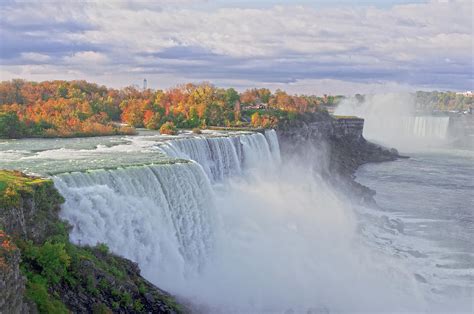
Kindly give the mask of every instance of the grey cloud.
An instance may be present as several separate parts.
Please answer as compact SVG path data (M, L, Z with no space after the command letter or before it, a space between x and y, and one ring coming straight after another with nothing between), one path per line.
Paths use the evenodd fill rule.
M39 53L51 56L51 61L41 57L35 62L54 65L56 74L59 67L83 73L89 77L93 74L104 73L123 76L123 80L127 81L127 73L143 76L149 75L187 79L218 81L246 81L262 84L276 83L287 84L303 81L329 79L356 83L391 82L413 86L427 86L465 89L472 85L472 32L471 16L472 4L461 2L442 4L432 2L401 5L386 8L348 6L319 8L294 6L285 6L245 9L230 6L213 8L210 2L198 0L183 0L178 3L165 0L150 4L146 2L64 2L57 9L47 2L24 5L12 2L3 2L10 16L0 23L1 33L0 62L14 66L34 64L33 58L21 58L27 53ZM97 52L105 62L87 67L79 65L72 56L82 52L83 58L89 52ZM206 10L199 9L200 4L205 4Z

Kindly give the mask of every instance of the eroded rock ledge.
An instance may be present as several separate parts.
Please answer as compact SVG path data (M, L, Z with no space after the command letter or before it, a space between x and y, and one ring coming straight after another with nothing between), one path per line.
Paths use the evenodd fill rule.
M354 174L358 167L366 163L375 162L393 161L401 157L395 149L388 149L370 142L363 137L364 120L356 117L334 117L325 112L303 114L297 119L281 124L277 130L283 159L298 155L302 161L310 165L340 188L351 191L351 195L359 197L364 201L372 202L375 192L366 187L359 184L354 180Z

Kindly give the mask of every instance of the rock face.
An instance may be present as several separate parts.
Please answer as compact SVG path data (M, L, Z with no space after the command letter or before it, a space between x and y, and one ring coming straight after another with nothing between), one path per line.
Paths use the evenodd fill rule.
M363 136L364 119L355 117L341 117L335 118L324 112L304 114L294 120L281 124L277 130L283 158L296 155L303 159L302 161L311 165L320 173L344 189L348 189L366 201L371 201L375 192L361 185L354 181L354 174L358 167L366 163L375 162L391 161L400 157L395 149L390 149L368 142Z
M26 279L24 277L20 272L19 263L20 265L20 251L17 247L5 233L0 230L0 313L30 313L32 312L27 302L24 297Z
M60 204L64 201L62 197L54 187L52 181L32 178L31 179L18 173L18 175L27 180L18 183L14 188L15 195L10 197L8 201L0 202L0 225L8 235L17 238L22 238L31 240L35 243L43 243L54 231L54 225L58 218L58 214L60 210Z
M178 304L171 295L142 278L137 264L108 252L108 248L103 244L96 247L79 247L68 241L69 224L59 219L58 215L63 199L54 186L52 181L29 177L17 172L0 171L0 313L112 313L182 313L185 309Z

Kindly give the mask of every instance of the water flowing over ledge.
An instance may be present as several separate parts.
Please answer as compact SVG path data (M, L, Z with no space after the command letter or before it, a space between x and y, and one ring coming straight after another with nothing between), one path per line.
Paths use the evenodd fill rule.
M258 166L265 162L278 163L281 161L278 140L275 130L266 130L264 136L260 133L225 137L215 137L207 138L203 137L178 139L165 142L160 147L168 156L176 158L189 159L195 161L202 166L204 171L211 181L220 181L231 176L240 175L243 169Z
M60 215L70 222L74 227L70 235L72 241L79 244L94 245L98 243L106 243L112 251L139 263L140 267L146 271L154 268L163 277L184 276L198 272L205 260L212 250L217 219L212 183L239 175L246 169L280 161L280 154L275 131L269 130L265 135L258 133L234 136L205 138L201 137L176 139L163 142L157 147L173 158L187 159L193 161L109 169L94 170L83 172L64 173L53 176L54 183L66 200Z

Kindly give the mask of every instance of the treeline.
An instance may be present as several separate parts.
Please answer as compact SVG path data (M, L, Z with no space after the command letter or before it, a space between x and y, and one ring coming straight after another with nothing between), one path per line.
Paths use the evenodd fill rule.
M472 95L465 95L461 93L451 92L440 92L436 91L430 92L417 91L416 94L416 106L418 110L427 111L453 111L462 112L467 111L473 106L473 102L474 98Z
M48 136L52 137L85 136L115 134L131 134L137 126L152 129L160 129L164 132L173 133L178 128L205 128L209 126L239 126L274 127L280 119L290 119L299 112L314 112L325 106L330 106L335 103L335 98L330 96L321 97L301 95L290 95L280 89L273 93L267 89L249 89L239 94L234 88L222 89L207 83L182 85L166 90L140 90L134 87L115 89L83 81L47 81L38 83L21 80L0 82L0 137Z

